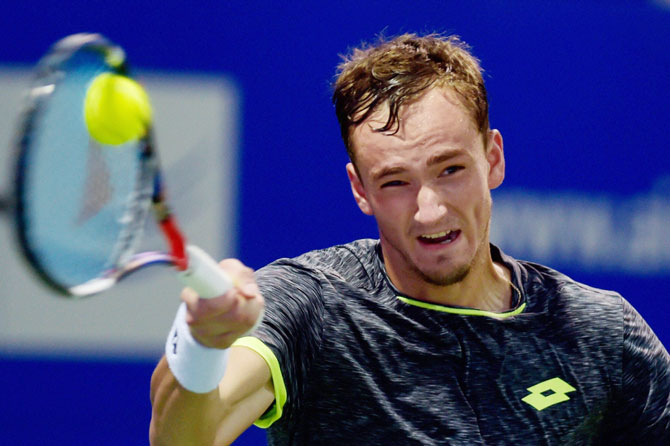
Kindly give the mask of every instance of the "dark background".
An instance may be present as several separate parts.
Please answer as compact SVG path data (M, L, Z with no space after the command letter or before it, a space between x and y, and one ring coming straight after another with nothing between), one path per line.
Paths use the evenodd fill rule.
M53 41L73 32L100 32L125 48L133 65L139 69L224 74L237 82L242 94L242 115L237 253L244 262L256 269L277 258L377 234L374 222L360 214L351 196L344 169L346 159L330 100L330 83L340 54L383 31L390 36L407 31L457 33L470 44L484 66L491 104L491 125L503 131L508 169L504 188L550 196L557 192L624 202L653 189L665 194L670 167L668 142L670 110L670 8L665 1L588 0L579 2L549 1L383 1L291 2L259 1L93 1L6 1L0 7L0 64L34 64ZM125 358L48 358L0 357L0 444L146 445L150 411L148 389L153 363ZM552 265L591 285L618 290L639 309L666 346L670 344L669 262L651 271L586 268L567 259ZM253 428L238 444L262 444L263 433ZM625 209L615 214L626 220ZM627 237L626 231L617 231L617 237ZM526 252L508 252L524 258Z

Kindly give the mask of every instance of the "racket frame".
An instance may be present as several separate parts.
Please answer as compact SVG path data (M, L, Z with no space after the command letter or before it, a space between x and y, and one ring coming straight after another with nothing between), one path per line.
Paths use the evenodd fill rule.
M33 84L27 95L26 104L20 118L19 132L15 148L17 152L14 182L14 218L19 247L24 257L42 282L61 295L68 297L81 297L99 293L109 288L125 276L145 266L156 264L171 264L180 272L188 269L188 258L186 250L186 241L166 200L157 154L154 149L152 128L148 129L145 135L138 142L139 170L135 191L138 195L130 206L134 207L132 223L122 229L112 255L114 266L87 282L73 286L64 284L50 275L33 248L28 235L30 224L26 208L26 173L29 168L29 155L31 147L31 136L43 109L48 106L50 97L57 88L63 65L79 51L99 52L111 73L128 76L128 67L123 49L98 34L76 34L67 37L54 44L50 50L38 63ZM139 240L149 212L150 207L167 244L168 252L154 251L135 253L134 248Z

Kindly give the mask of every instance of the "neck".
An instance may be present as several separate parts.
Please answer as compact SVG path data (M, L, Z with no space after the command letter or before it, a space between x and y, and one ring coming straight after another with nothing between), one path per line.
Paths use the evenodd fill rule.
M428 302L451 306L458 306L495 312L504 312L510 310L512 305L511 273L505 266L492 260L488 243L480 248L480 252L466 276L461 280L449 285L438 285L430 283L423 279L416 280L416 273L404 274L397 274L390 265L386 264L387 272L392 283L402 292L414 298Z

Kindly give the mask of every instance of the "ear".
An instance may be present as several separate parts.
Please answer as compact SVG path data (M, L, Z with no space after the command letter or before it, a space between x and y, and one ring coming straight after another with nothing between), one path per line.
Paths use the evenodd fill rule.
M489 189L494 189L501 185L505 176L505 163L503 147L503 141L501 133L498 130L494 129L488 132L488 146L486 154L487 162L489 166L488 181Z
M353 164L349 162L346 167L347 173L350 183L353 195L360 209L364 214L369 215L373 215L372 209L366 195L366 192Z

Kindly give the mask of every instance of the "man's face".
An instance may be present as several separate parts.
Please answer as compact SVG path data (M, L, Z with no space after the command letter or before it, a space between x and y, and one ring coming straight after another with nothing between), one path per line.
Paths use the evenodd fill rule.
M489 131L486 147L471 118L451 90L433 88L422 97L401 110L398 133L373 131L386 123L387 111L382 109L354 129L351 136L358 173L350 163L347 170L356 201L363 212L376 218L386 267L393 281L404 291L423 289L424 285L450 285L464 279L476 265L481 265L489 256L488 240L491 209L490 190L500 185L504 177L504 160L500 132Z

